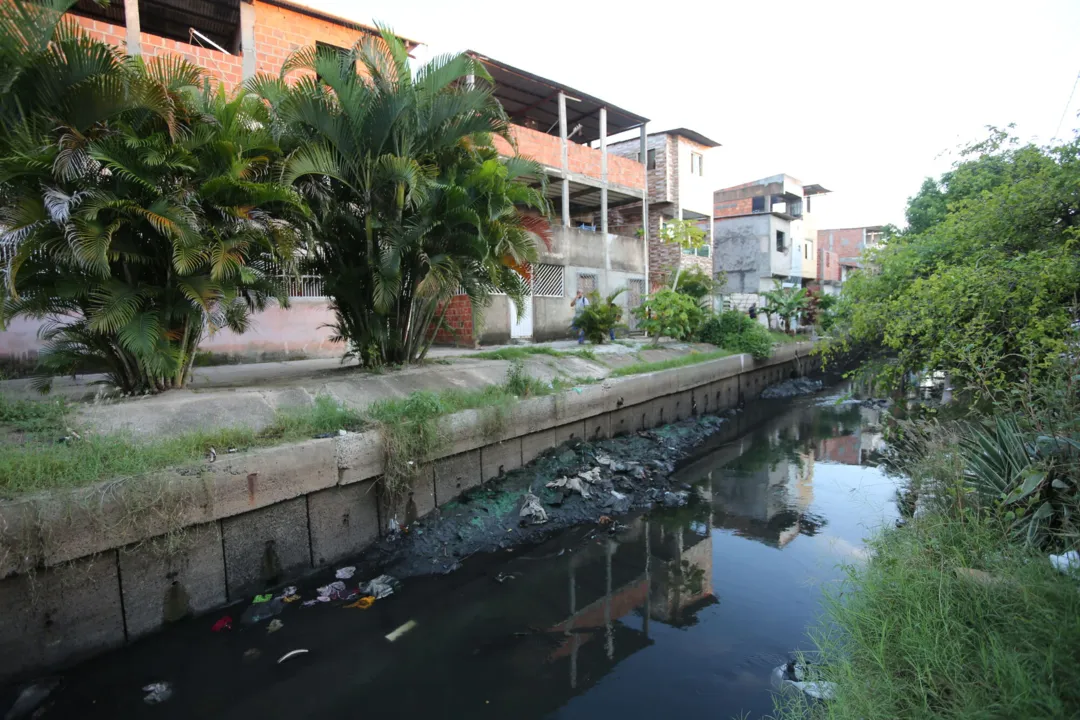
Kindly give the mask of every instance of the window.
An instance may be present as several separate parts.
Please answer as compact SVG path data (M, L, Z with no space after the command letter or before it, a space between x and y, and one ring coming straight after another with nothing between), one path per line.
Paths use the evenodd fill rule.
M218 0L214 2L179 2L175 0L139 0L139 12L141 31L150 34L215 50L222 49L231 54L238 54L240 50L240 0Z
M701 247L696 249L692 248L683 248L682 251L684 255L695 255L699 257L709 257L710 251L709 245L706 244Z
M647 170L654 170L656 167L656 149L649 149L647 152ZM635 156L636 162L641 162L641 155L639 151Z
M703 176L703 154L692 152L690 154L691 168L690 172L693 175Z
M776 232L776 250L779 252L786 252L785 236L785 232L778 230Z
M804 200L805 204L805 209L806 213L810 213L811 211L811 196L806 196Z
M533 296L563 297L565 293L564 284L564 266L545 264L538 264L533 267Z
M804 246L804 259L809 259L809 247L810 247L809 243L805 243Z
M595 274L578 274L578 289L582 291L586 295L591 292L598 290L597 275Z
M752 198L752 212L757 213L761 212L765 212L765 202L766 198L763 196L760 196Z

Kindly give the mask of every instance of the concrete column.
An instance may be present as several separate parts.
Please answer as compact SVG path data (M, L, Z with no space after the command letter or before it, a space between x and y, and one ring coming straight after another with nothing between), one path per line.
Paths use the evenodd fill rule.
M562 223L564 227L570 227L570 212L569 181L568 177L569 169L567 128L566 96L561 90L558 95L559 128L560 136L562 183Z
M245 80L255 76L257 69L257 60L255 38L255 8L253 2L245 0L240 3L240 22L242 65L242 75Z
M141 29L139 15L138 0L124 0L124 5L126 32L126 40L127 52L131 55L136 55L141 54L141 42L140 35Z
M601 222L602 232L608 233L608 167L607 134L607 111L606 107L601 107L599 111L599 124L600 140L601 162Z
M648 181L647 126L643 122L640 132L640 155L644 170L645 185L642 197L642 213L645 273L645 289L646 295L651 293L650 279L649 244L649 203L648 199L649 185Z

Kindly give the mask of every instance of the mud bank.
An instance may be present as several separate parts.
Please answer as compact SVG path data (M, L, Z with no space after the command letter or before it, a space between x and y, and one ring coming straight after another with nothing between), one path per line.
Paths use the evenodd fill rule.
M455 571L465 557L541 542L556 531L578 524L595 524L614 530L618 516L658 506L679 506L690 501L689 485L674 485L669 479L679 462L731 419L733 410L722 416L703 416L617 438L595 442L574 441L547 451L527 466L511 472L501 479L470 490L404 531L383 538L371 548L363 558L364 567L379 568L392 575L402 577ZM522 517L521 510L530 494L536 497L545 519L538 521L536 514ZM579 480L588 497L568 487L551 487L561 478L580 479L583 473L595 481Z

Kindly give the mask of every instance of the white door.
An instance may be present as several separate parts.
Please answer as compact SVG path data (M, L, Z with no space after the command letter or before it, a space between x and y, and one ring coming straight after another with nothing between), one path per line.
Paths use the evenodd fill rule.
M518 317L516 301L510 300L511 324L511 338L531 338L533 333L533 305L531 296L524 297L524 312L520 318Z

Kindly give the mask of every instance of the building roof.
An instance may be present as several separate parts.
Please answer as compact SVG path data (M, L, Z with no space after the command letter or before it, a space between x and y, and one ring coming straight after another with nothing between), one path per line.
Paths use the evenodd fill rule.
M695 131L685 128L675 128L670 130L659 132L649 133L650 136L655 135L676 135L681 136L687 139L710 148L721 146L721 143L715 141Z
M373 26L332 14L292 0L259 0L267 4L309 16L314 18L359 31L377 35L381 33L379 29ZM420 42L403 36L398 33L394 33L410 50L421 44Z
M804 196L829 193L831 191L818 184L804 184L803 186Z
M479 61L493 78L495 85L495 96L502 104L509 116L518 123L528 120L535 121L541 131L548 132L559 124L558 95L562 91L567 97L567 123L569 131L580 123L583 129L574 136L575 142L587 143L600 138L598 111L603 107L607 107L607 132L609 136L639 127L647 123L648 119L565 85L517 68L472 50L466 53Z

